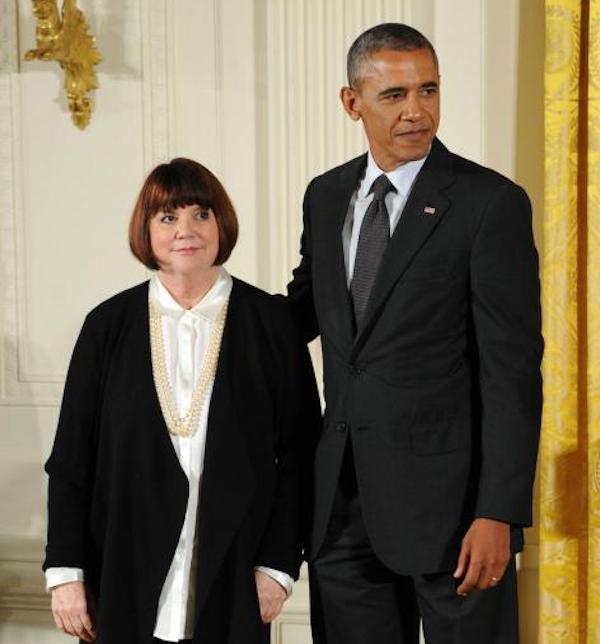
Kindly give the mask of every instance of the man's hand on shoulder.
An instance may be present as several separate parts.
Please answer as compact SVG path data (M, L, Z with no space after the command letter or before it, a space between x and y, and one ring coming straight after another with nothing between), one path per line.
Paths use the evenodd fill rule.
M457 579L463 578L457 589L457 594L465 596L474 589L483 590L497 585L502 578L510 559L510 525L504 522L486 518L478 518L473 521L463 540L457 567L453 576Z

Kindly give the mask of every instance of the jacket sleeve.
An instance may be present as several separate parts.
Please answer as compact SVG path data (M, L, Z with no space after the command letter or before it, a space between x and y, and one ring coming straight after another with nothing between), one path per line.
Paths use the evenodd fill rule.
M295 321L305 342L310 342L318 336L319 332L314 305L312 285L312 238L310 204L314 181L308 185L303 202L303 229L300 248L301 260L299 264L293 271L293 280L287 285L288 297L291 304Z
M94 431L100 399L100 388L101 353L99 342L88 315L75 345L68 371L54 444L45 468L49 476L48 495L48 532L44 570L50 567L74 567L86 569L86 551L88 546L90 493L93 475L94 459Z
M517 526L530 526L532 519L532 493L540 429L542 398L540 366L543 349L537 252L534 245L531 227L531 207L526 193L519 187L507 182L490 201L475 235L470 262L472 319L476 338L479 368L479 390L481 406L481 466L475 516L498 519Z
M276 438L277 482L270 518L262 539L256 562L256 566L263 566L286 572L293 578L297 579L308 532L311 512L312 492L312 457L320 423L320 402L309 353L288 313L279 328L279 342L275 349L279 356L277 369ZM284 303L286 311L289 306Z

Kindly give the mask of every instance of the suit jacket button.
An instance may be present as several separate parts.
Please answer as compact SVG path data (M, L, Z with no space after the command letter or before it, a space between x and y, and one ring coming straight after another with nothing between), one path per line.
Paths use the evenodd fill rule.
M342 422L340 422L336 424L336 430L341 433L345 432L347 430L347 426L346 423Z
M357 366L353 364L349 366L349 368L351 375L355 376L360 374L362 370Z

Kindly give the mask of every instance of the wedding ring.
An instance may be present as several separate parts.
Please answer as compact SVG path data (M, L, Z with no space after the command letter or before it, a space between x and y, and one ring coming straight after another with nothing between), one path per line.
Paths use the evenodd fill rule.
M491 583L496 584L498 583L499 579L499 578L492 576L491 579Z

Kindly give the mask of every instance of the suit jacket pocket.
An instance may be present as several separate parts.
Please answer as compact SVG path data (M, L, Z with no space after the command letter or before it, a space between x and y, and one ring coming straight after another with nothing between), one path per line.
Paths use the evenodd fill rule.
M469 442L470 431L465 422L453 417L452 419L437 421L429 423L414 423L410 429L410 439L412 452L417 456L427 456L452 452L460 448L468 447Z
M445 281L454 276L454 267L452 263L444 261L436 261L434 262L416 262L408 267L401 279L401 282L424 281Z

